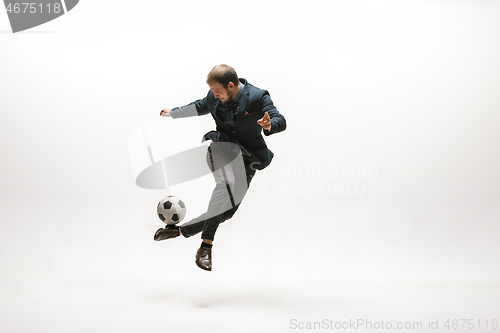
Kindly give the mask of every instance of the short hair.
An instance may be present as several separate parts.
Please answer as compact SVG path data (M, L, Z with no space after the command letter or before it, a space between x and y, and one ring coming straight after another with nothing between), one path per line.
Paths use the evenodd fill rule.
M239 83L239 79L237 74L235 70L230 66L224 64L220 64L213 67L207 76L207 84L210 84L212 82L217 82L223 85L224 88L227 88L229 82L233 82L237 86Z

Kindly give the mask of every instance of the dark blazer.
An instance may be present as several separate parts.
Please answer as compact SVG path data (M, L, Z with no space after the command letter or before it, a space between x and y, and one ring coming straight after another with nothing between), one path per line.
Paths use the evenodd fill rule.
M217 108L220 103L220 99L216 99L212 91L209 91L206 97L191 103L182 108L195 105L198 116L210 113L216 122L216 129L220 134L219 141L230 142L234 142L244 149L242 149L243 153L248 152L251 156L251 161L254 162L254 167L259 170L263 169L269 165L274 155L267 147L261 132L266 136L283 131L286 127L286 121L273 104L268 91L260 89L252 85L242 78L239 81L245 85L241 93L238 111L236 115L235 127L232 128L226 124L217 116L216 112ZM267 111L271 120L271 131L264 130L257 122ZM173 118L182 117L174 108L171 113Z

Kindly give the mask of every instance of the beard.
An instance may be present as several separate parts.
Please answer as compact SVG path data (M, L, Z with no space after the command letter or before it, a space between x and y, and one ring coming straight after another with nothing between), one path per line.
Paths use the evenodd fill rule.
M227 104L231 102L234 98L235 96L228 90L230 89L225 89L225 90L227 94L227 99L223 101L220 102L223 104Z

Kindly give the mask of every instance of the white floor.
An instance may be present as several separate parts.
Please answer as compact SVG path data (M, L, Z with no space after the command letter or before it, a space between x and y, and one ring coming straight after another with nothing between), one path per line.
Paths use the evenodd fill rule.
M500 297L500 286L356 286L300 284L283 286L232 281L220 283L202 278L188 283L174 280L170 282L126 281L75 281L46 290L34 290L21 296L2 298L0 332L236 332L277 332L337 330L342 331L378 332L403 325L399 331L440 332L492 332L492 320L499 319ZM450 327L455 318L459 329L445 328L448 319ZM438 329L429 329L429 324L437 321ZM469 319L464 329L460 329L464 323L463 319ZM488 320L491 329L485 329ZM466 329L472 323L474 329Z

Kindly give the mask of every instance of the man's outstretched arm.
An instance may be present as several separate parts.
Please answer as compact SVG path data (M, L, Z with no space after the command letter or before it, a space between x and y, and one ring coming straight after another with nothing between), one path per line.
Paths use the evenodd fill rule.
M274 105L267 91L262 97L261 101L261 105L263 117L258 120L259 125L263 126L263 131L266 136L286 130L286 121L283 115L282 116Z
M207 97L193 102L187 105L181 107L177 107L172 109L168 108L164 109L160 112L160 116L170 117L175 118L182 118L195 116L204 115L210 113L210 110L207 104L207 100L208 94Z

